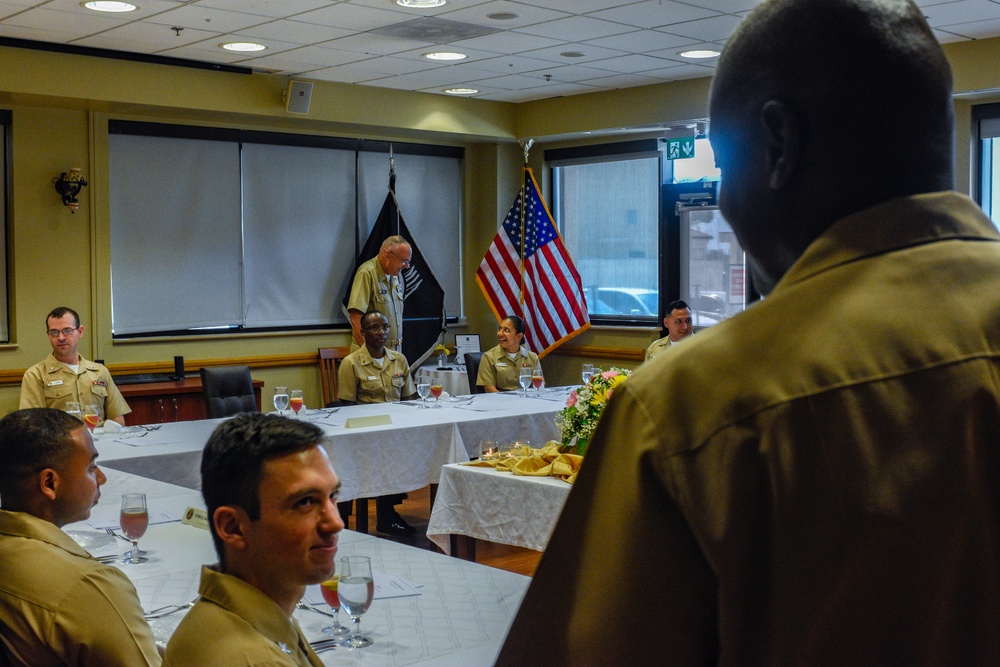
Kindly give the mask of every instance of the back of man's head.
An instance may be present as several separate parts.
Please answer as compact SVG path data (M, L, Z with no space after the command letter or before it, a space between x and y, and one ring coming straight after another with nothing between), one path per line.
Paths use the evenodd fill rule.
M875 179L888 197L950 188L953 169L953 115L950 67L919 8L909 0L768 0L757 7L741 24L720 58L712 93L750 110L773 98L785 102L804 118L806 139L816 151L805 158L819 158L831 164L830 173L844 175L831 187L839 187L849 180Z
M220 506L241 507L252 521L260 518L259 488L265 462L308 449L318 444L324 437L323 431L312 423L259 413L243 413L221 424L214 431L204 449L201 464L202 491L207 507L213 538L219 558L224 560L223 545L217 534L211 518Z
M0 495L5 509L18 508L32 491L37 474L48 467L60 471L73 454L75 445L72 433L83 426L81 421L60 410L49 408L30 408L16 411L0 419Z

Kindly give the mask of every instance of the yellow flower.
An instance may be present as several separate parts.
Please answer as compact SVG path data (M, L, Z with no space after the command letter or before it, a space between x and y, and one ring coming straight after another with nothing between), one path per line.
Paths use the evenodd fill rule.
M438 344L434 349L434 353L437 354L443 353L447 355L449 352L448 348L442 344Z

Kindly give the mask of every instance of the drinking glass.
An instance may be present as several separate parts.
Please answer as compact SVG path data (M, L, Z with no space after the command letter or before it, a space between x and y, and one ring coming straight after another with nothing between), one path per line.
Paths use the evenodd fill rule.
M532 369L526 366L520 367L519 376L519 383L522 389L522 396L526 398L527 396L527 387L532 384Z
M65 410L70 415L75 417L81 421L83 421L83 417L80 404L79 402L67 402Z
M590 380L594 373L594 365L590 363L586 363L582 365L581 377L582 377L583 384L587 384Z
M351 616L352 630L352 635L341 645L348 648L362 648L373 644L373 640L360 634L360 618L367 610L372 602L374 591L373 580L369 558L361 556L352 556L340 559L340 573L338 587L338 594L341 607Z
M544 378L542 370L540 366L536 366L532 371L532 385L536 392L540 393L544 382Z
M284 410L288 409L289 403L289 397L287 387L281 386L275 387L273 402L275 409L278 411L279 415L283 415Z
M331 607L333 615L333 620L329 626L322 628L322 633L336 637L341 637L350 633L350 629L344 626L339 623L339 617L340 603L338 593L338 585L339 575L334 575L328 580L321 583L321 592L323 597L327 604Z
M127 493L122 496L120 520L122 532L132 543L132 549L120 562L124 564L139 564L149 560L139 554L138 541L144 534L148 526L148 513L145 493Z
M424 408L428 407L426 404L426 399L430 394L431 389L430 387L430 383L424 380L419 380L417 386L417 391L421 401L419 408Z
M443 391L443 386L440 381L435 380L430 386L430 391L434 398L434 407L440 407L439 399Z
M97 426L100 420L100 416L98 408L96 404L89 404L83 407L83 420L89 430L93 432Z
M291 390L289 401L289 405L297 416L304 406L302 390L298 389Z
M485 439L480 441L480 461L490 461L495 460L498 456L498 444L495 440Z

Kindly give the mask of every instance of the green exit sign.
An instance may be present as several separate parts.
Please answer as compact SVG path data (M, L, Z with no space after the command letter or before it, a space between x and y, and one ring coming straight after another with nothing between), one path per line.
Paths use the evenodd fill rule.
M666 154L667 159L684 159L693 158L695 155L694 136L687 136L689 137L671 138L666 140L667 149Z

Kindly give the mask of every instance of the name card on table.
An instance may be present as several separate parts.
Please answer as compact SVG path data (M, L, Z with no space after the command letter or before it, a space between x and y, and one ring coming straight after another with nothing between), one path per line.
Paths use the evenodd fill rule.
M348 418L345 422L345 428L351 428L368 427L393 424L390 415L385 414L375 415Z
M210 529L209 528L207 509L194 508L189 506L184 513L182 519L182 523L206 530Z

